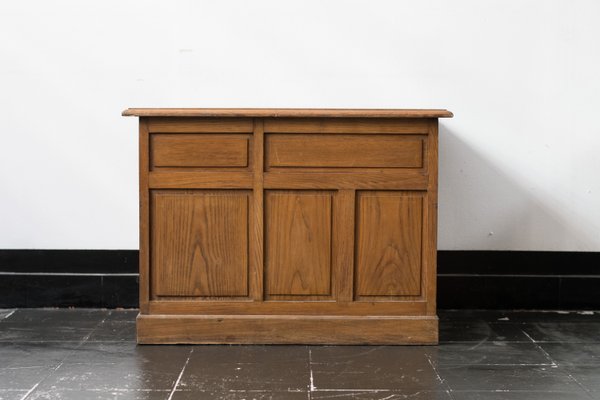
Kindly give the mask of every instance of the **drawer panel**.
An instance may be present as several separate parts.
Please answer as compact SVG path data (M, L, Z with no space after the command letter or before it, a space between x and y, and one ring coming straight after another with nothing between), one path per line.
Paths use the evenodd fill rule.
M151 167L185 167L189 168L198 167L236 167L243 168L248 166L249 135L221 135L199 134L151 134L150 153Z
M288 167L357 168L421 168L423 164L423 139L416 136L407 137L400 135L339 135L267 134L266 139L266 158L265 163L267 167Z

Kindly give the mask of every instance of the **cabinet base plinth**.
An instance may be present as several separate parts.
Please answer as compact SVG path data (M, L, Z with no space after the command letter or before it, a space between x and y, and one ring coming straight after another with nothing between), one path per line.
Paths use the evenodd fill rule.
M139 344L359 344L387 345L422 344L438 344L438 318L434 316L358 316L250 315L141 315L137 316L137 340Z

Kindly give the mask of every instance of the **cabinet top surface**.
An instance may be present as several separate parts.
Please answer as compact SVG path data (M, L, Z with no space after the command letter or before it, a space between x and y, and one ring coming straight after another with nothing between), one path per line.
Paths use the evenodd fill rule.
M128 108L122 112L122 116L155 117L284 117L302 117L351 118L449 118L453 117L453 113L444 109L313 109L291 108Z

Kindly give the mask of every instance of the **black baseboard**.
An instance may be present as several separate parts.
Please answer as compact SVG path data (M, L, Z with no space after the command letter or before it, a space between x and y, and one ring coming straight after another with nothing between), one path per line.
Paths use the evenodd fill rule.
M449 251L438 251L438 309L600 309L600 252ZM138 306L138 250L0 250L0 308L27 307L66 307L133 308Z

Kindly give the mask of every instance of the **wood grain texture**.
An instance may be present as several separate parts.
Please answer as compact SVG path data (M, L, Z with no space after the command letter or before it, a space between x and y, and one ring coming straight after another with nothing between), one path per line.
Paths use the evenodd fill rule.
M254 167L253 184L253 211L251 221L251 266L250 287L251 297L256 301L262 301L264 296L264 199L263 180L264 144L263 121L255 118L253 127L254 145L253 162Z
M396 135L324 135L288 134L268 134L266 138L266 167L281 167L366 168L420 168L423 164L423 139L405 139Z
M440 118L451 117L454 115L450 111L442 109L311 109L289 108L243 108L233 109L229 108L225 109L221 108L128 108L122 112L122 116L156 117L235 117L266 118L299 117L303 118L312 117L337 118L347 117L358 118Z
M153 293L157 296L248 296L248 193L209 192L203 191L154 191L152 198L152 249Z
M399 192L359 192L357 198L356 281L356 296L394 296L421 295L421 247L423 200L422 195L409 195Z
M427 193L424 200L425 206L423 220L424 227L423 254L423 264L424 268L423 285L425 289L425 298L427 301L427 315L436 315L437 268L437 225L438 203L438 120L431 120L429 125L430 129L427 145L429 156L427 160L428 178L428 182Z
M198 301L196 297L192 298L180 297L177 301L169 300L150 300L149 309L151 314L180 315L214 315L218 314L243 315L334 315L338 316L351 315L358 316L379 315L412 316L425 315L428 303L413 296L404 300L384 301L341 301L337 300L321 301L304 301L304 297L297 296L293 301L254 301L243 297L205 301Z
M343 173L339 172L299 172L296 170L288 172L266 172L264 175L264 189L357 189L406 190L426 190L428 183L427 175L421 172L410 170L399 170L396 172L383 171Z
M139 343L264 343L371 344L433 343L437 342L437 320L435 316L438 127L437 117L452 115L444 110L292 110L150 109L142 112L151 116L140 118L140 314L138 325Z
M140 274L139 281L139 306L141 315L149 313L150 289L150 279L151 275L150 266L150 254L151 250L150 237L150 203L149 180L148 174L149 168L149 142L148 123L147 118L140 118L139 125L139 222L140 226L139 259L139 270Z
M428 119L420 118L405 119L391 118L267 118L265 121L265 132L270 133L309 134L374 134L378 135L385 134L395 134L418 135L428 133Z
M148 174L148 184L150 188L155 189L230 189L252 189L253 185L253 172L195 172L183 171L171 172L153 171Z
M248 167L248 137L240 136L226 136L206 134L152 134L150 147L152 167Z
M148 119L148 131L151 133L252 133L253 129L253 120L249 118L181 118L171 117L167 118L154 117Z
M331 295L331 278L332 192L311 192L291 191L279 192L267 191L265 199L265 209L266 229L265 234L267 290L269 295Z
M172 344L197 343L210 344L362 344L385 345L414 344L435 344L438 340L438 317L418 317L364 316L360 317L312 316L288 316L284 315L236 316L227 315L205 316L169 316L139 315L137 321L137 342L143 344L167 343Z
M337 302L351 302L353 298L354 265L355 215L355 199L356 191L352 189L344 189L338 191L335 197L333 223L334 230L333 234L334 240L334 247L332 253L334 269L334 279L335 297Z

